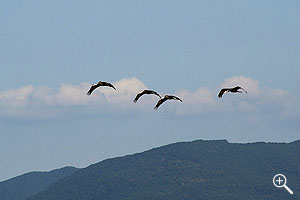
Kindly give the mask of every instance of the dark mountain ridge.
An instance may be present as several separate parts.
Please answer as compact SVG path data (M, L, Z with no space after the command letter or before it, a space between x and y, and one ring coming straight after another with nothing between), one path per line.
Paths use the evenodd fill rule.
M56 182L62 178L71 175L79 169L72 167L63 167L65 168L58 169L48 172L31 172L0 182L0 200L24 200L29 197L43 190L52 184Z
M111 200L148 200L178 200L187 199L232 200L249 199L253 200L300 199L300 141L289 143L258 143L240 144L230 143L225 140L215 141L208 141L198 140L191 142L182 142L168 145L132 155L105 160L78 171L72 175L62 179L49 187L42 192L28 199L29 200L75 200L79 199L92 200L100 199ZM278 173L284 173L288 179L288 184L295 194L291 195L283 188L279 189L274 187L272 182L273 176Z

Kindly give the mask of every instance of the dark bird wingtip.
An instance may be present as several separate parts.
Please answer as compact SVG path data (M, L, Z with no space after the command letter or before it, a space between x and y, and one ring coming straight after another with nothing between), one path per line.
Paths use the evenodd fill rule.
M181 102L183 102L181 98L177 97L175 98Z

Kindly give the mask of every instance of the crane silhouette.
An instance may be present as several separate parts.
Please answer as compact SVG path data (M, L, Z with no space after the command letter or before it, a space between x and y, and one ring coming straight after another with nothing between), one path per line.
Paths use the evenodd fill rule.
M243 92L239 90L242 90L246 92L246 93L248 92L241 87L239 86L235 86L237 87L229 88L225 88L221 89L218 95L219 98L222 98L223 94L228 92L235 93L241 93Z
M96 84L93 84L87 93L87 95L91 95L93 91L97 88L101 86L106 86L111 87L116 90L116 89L112 84L107 82L100 81Z

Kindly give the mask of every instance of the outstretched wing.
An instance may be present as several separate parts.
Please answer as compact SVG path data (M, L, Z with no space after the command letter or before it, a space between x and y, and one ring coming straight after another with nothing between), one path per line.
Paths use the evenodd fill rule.
M143 92L138 93L133 101L135 104L139 98L144 94L144 90Z
M167 98L163 98L159 100L154 108L156 110L157 110L159 106L167 100Z
M247 93L247 91L241 87L239 88Z
M98 84L94 84L94 86L93 84L87 93L87 95L91 95L94 90L100 86Z
M153 94L156 95L161 98L161 96L156 92L152 90L148 90Z
M101 86L106 86L111 87L116 90L116 89L111 83L105 82L101 82Z
M170 98L174 100L178 100L182 102L182 101L179 97L173 96L169 96Z
M221 89L218 95L219 98L222 98L223 94L229 90L225 88L223 89Z

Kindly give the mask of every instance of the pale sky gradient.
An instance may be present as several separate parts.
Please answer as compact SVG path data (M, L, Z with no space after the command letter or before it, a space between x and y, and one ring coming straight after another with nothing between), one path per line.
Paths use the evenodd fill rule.
M0 181L18 175L35 170L49 170L69 165L77 167L84 167L107 158L138 152L173 142L200 139L226 139L232 142L246 142L265 141L288 142L300 139L300 55L300 0L282 1L271 0L227 1L180 1L145 1L141 0L123 1L67 1L61 0L45 1L29 0L19 1L0 1ZM183 102L166 102L157 111L153 110L158 98L154 96L144 96L136 104L132 103L135 94L146 88L153 89L162 94L175 94L182 98ZM85 94L91 84L101 80L111 82L117 87L117 91L106 88L97 89L91 97ZM221 87L229 87L237 85L244 87L249 94L225 94L223 99L216 98Z

